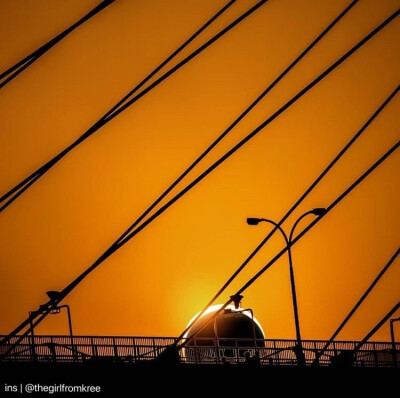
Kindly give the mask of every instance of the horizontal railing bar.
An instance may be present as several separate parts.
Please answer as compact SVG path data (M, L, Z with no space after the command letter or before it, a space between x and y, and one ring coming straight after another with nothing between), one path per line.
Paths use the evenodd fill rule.
M34 346L29 336L23 339L15 350L11 352L5 360L9 362L26 362L30 361L47 362L81 362L92 359L100 358L125 362L136 362L153 360L175 341L175 337L123 336L77 336L61 335L36 335ZM192 364L219 364L223 363L242 364L246 362L245 352L253 356L257 353L260 365L267 366L288 366L297 364L296 356L293 349L296 344L296 340L288 339L216 338L196 337L181 353L182 362ZM393 357L400 357L400 343L395 343L395 352L391 342L367 342L354 356L353 366L360 367L389 367L394 366ZM330 365L337 354L343 351L353 349L358 345L358 341L334 341L327 348L323 355L319 359L319 365L324 366ZM303 340L303 349L307 364L311 364L315 359L315 355L325 344L326 340ZM18 336L6 343L0 350L8 348Z

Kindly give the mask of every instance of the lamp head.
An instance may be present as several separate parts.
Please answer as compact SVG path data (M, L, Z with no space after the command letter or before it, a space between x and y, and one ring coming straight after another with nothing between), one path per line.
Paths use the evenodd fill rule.
M326 214L326 209L324 208L315 208L310 212L316 216L322 216Z
M261 220L260 218L247 218L247 224L250 225L258 225Z

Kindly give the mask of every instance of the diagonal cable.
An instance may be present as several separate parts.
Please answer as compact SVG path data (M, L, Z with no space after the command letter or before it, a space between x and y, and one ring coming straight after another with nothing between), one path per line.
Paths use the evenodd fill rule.
M381 278L390 267L400 253L400 249L397 249L396 251L377 276L351 310L329 339L325 344L321 350L317 353L315 361L316 363L320 357L321 357L329 346L340 332L350 319L375 286Z
M376 332L376 331L380 329L385 322L390 319L390 318L400 307L400 301L398 301L390 311L374 326L371 330L356 346L353 350L353 352L355 352L359 350Z
M48 51L64 38L95 15L114 2L116 0L104 0L90 11L83 17L68 28L49 41L15 64L0 74L0 89L10 82Z
M121 240L141 222L166 196L192 171L218 144L221 141L227 136L256 105L282 80L305 56L350 10L359 0L353 0L316 38L295 58L295 59L283 70L254 101L233 121L197 158L148 208L144 211L125 233L120 239Z
M41 177L64 157L76 147L96 132L102 127L153 89L203 51L248 17L267 2L269 0L261 0L237 18L231 23L177 64L166 72L160 77L132 98L127 100L130 94L126 96L115 106L104 115L85 132L72 143L46 163L12 188L0 198L0 203L4 203L0 208L0 213L4 210L29 188L35 182ZM115 109L118 104L119 106Z

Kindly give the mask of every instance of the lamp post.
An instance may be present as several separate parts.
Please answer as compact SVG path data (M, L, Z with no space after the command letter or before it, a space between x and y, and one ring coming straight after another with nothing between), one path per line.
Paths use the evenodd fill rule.
M390 328L392 347L393 357L393 361L396 368L398 366L396 344L395 339L394 326L394 322L399 321L400 321L400 317L398 318L396 318L390 319Z
M50 314L59 314L64 307L67 312L69 332L73 361L75 361L76 357L73 340L73 336L72 321L71 313L69 305L66 304L58 306L53 306L51 309ZM32 352L34 360L36 359L36 355L34 347L34 327L31 321L31 334L32 348ZM42 313L46 310L44 310L41 305L38 310L29 312L29 316L35 313ZM58 292L49 291L45 293L51 298Z
M290 276L291 287L293 306L297 344L295 353L296 353L298 364L300 366L305 366L306 364L302 344L300 326L298 311L296 290L295 283L295 279L292 260L291 247L294 232L296 227L301 220L308 215L312 214L319 217L323 216L326 212L326 208L315 208L303 214L297 219L292 228L288 237L285 232L279 224L269 219L263 218L247 218L248 225L257 225L261 222L266 222L271 224L275 226L282 234L286 242L288 255Z

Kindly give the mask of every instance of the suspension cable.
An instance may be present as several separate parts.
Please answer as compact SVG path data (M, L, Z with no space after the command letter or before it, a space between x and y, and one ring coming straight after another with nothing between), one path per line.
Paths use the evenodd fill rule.
M76 140L46 163L16 185L0 198L0 204L7 200L0 208L1 213L35 182L71 151L81 143L91 136L102 127L113 119L126 109L145 95L199 54L249 16L269 0L261 0L206 42L195 50L188 56L166 72L160 77L128 101L127 98L130 94L124 97L121 101L104 115ZM118 105L118 109L113 109Z
M102 2L90 11L83 17L68 28L40 47L12 66L5 71L0 74L0 89L10 82L48 51L64 38L76 29L98 13L114 2L116 0L103 0Z
M379 321L363 339L357 345L353 350L353 352L355 352L359 350L376 332L400 307L400 301L398 301L396 305Z
M141 222L166 196L192 171L213 149L217 144L227 136L254 107L275 87L320 40L342 19L359 0L353 0L313 41L313 42L306 47L295 60L291 62L289 66L276 78L267 87L230 125L215 139L179 177L153 202L138 218L124 234L120 239L121 240Z
M367 289L348 314L343 321L335 331L330 338L325 344L321 350L316 354L315 363L322 356L329 346L340 332L350 319L375 286L381 278L390 267L400 253L399 247L397 250L387 263L379 273Z
M224 6L215 14L181 45L163 61L150 73L139 83L127 94L105 114L101 119L105 120L109 118L122 104L126 102L129 97L130 97L141 88L155 75L174 58L181 52L195 39L236 2L238 0L231 0Z
M189 191L196 185L213 171L268 125L285 111L335 69L340 65L363 45L398 16L400 11L398 9L382 23L361 40L310 83L301 90L293 97L274 113L263 122L255 129L235 145L221 157L177 194L138 227L122 240L119 244L124 244L137 234L174 203Z

